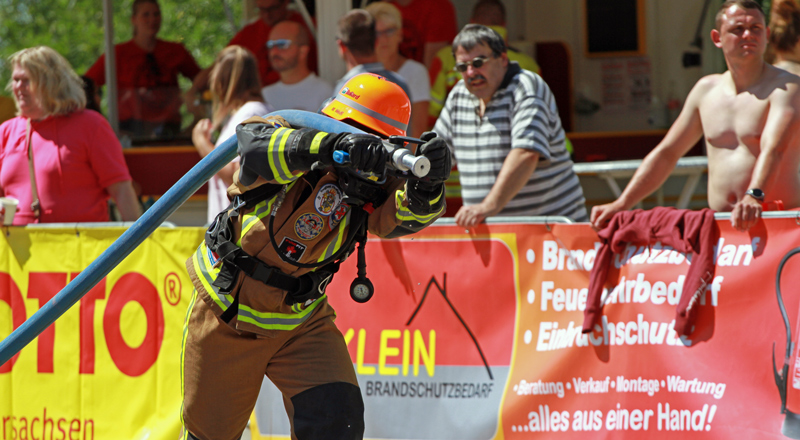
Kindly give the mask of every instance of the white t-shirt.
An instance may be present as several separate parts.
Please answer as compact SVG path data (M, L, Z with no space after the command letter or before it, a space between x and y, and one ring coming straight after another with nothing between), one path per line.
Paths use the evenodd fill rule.
M231 136L235 136L235 128L239 123L252 116L263 116L274 111L269 105L258 101L250 101L242 106L235 114L230 117L221 130L219 137L215 145L215 148L220 145ZM209 181L208 196L208 213L207 220L209 224L214 220L218 213L224 209L230 204L227 195L227 187L222 180L218 176L214 175ZM238 155L233 161L238 163Z
M415 103L423 101L430 101L430 81L428 72L424 65L414 60L407 59L397 72L406 82L410 90L410 99L411 103Z
M325 100L333 95L333 89L330 84L313 73L298 83L288 85L279 81L262 89L262 95L267 103L276 110L293 109L313 112L317 112Z

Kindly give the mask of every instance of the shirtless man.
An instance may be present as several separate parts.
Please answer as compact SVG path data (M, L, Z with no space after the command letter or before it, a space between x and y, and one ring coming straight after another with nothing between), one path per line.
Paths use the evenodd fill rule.
M800 78L766 63L763 59L768 37L764 14L757 2L750 0L727 0L716 15L716 28L710 32L714 45L722 49L729 70L722 74L709 75L699 80L690 93L679 116L659 145L645 158L621 196L615 202L593 207L590 220L595 229L602 229L615 213L632 207L663 184L678 161L704 135L708 153L708 205L716 211L732 211L731 223L739 231L747 230L757 222L762 210L761 202L782 201L786 209L800 207L800 147Z

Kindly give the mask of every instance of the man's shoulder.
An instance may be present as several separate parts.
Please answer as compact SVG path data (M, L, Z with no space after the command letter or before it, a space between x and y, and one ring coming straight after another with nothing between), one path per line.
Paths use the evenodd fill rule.
M267 25L260 19L256 19L248 24L238 31L230 41L229 45L236 44L240 44L244 43L246 39L253 38L257 38L261 34L269 30Z
M256 19L251 22L243 27L237 34L243 34L260 30L269 27L260 19Z
M460 96L473 96L469 90L467 89L466 84L462 78L454 85L450 93L455 97Z
M716 73L708 74L703 76L695 83L695 87L712 88L720 85L726 81L733 81L731 76L731 72L729 70L721 73Z
M504 86L506 92L519 97L526 97L539 96L543 93L545 89L549 91L543 79L535 72L523 69L521 69L510 78Z
M303 79L302 83L314 85L319 87L324 86L328 88L332 88L331 84L327 81L321 78L311 71L308 76Z
M281 81L276 82L262 88L262 92L281 91L287 91L299 88L312 91L324 90L332 92L333 89L330 83L329 83L312 72L309 75L299 82L291 85L288 85Z
M770 72L769 80L764 84L769 92L770 100L774 99L787 98L794 100L796 99L800 99L800 77L790 72L770 65Z
M428 75L428 71L424 64L412 59L407 59L403 64L398 70L398 74L402 77L404 77L404 73L407 73L411 75L424 75L427 79Z
M701 102L706 97L714 92L722 89L726 83L732 83L729 70L723 73L711 74L701 77L694 85L690 93L690 99L694 94Z
M289 87L288 85L280 81L276 82L266 86L262 87L262 93L266 93L274 91L279 91L285 89Z

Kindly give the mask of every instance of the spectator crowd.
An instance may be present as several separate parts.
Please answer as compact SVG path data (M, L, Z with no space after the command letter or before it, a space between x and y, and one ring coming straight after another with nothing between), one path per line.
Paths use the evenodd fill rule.
M132 39L114 46L114 70L118 90L109 105L115 102L119 124L117 135L102 114L101 103L107 78L105 53L80 77L63 56L44 46L21 50L8 58L14 75L8 86L14 100L4 98L0 107L3 125L0 131L0 195L19 200L14 225L41 222L135 220L142 210L121 152L123 146L144 145L191 139L201 158L230 135L237 124L248 117L286 108L317 112L348 79L362 72L376 72L399 84L413 102L413 116L407 133L417 137L433 126L429 121L430 81L427 67L438 50L449 45L457 32L455 10L449 0L397 0L372 2L366 10L356 9L341 19L336 37L348 71L335 88L317 75L317 47L313 23L291 7L292 0L254 0L259 16L236 33L211 66L202 69L182 43L160 39L162 16L158 0L133 0L131 12ZM209 193L209 220L226 204L225 190L238 166L235 161L212 178ZM70 133L70 139L50 142L59 154L38 145L50 136L48 130ZM47 73L31 60L59 67L60 71ZM189 80L192 86L182 92L178 81L181 76ZM83 176L64 185L67 171ZM73 209L62 210L60 203L70 203ZM59 85L54 89L48 84L55 79ZM193 119L187 126L186 113Z
M418 138L431 129L446 141L460 172L463 205L455 215L457 224L470 228L495 215L514 216L563 215L579 222L588 220L582 189L572 168L573 164L553 93L538 74L540 68L532 58L508 46L505 9L501 0L475 0L468 25L459 32L451 0L394 0L361 2L365 9L352 9L339 19L335 35L317 36L313 20L290 7L292 0L255 0L259 17L241 29L210 65L202 69L182 43L158 39L162 21L158 0L134 0L131 9L132 39L114 46L116 80L119 127L117 135L100 113L100 101L107 78L105 53L80 77L62 56L43 46L21 50L9 58L13 76L8 88L12 93L17 114L0 127L0 195L19 200L14 224L51 221L133 220L142 212L122 156L120 139L143 143L149 140L190 139L202 158L233 133L237 123L275 110L294 109L316 112L345 92L345 83L361 73L374 73L398 85L410 99L411 114L406 135ZM712 41L721 48L731 71L736 72L744 65L738 55L728 50L728 23L756 22L748 32L774 65L756 63L749 67L763 75L751 83L768 88L763 96L787 86L791 97L778 97L770 108L779 109L793 98L794 77L781 76L783 72L799 72L800 8L795 0L780 0L772 6L769 34L761 5L751 0L727 0L718 11ZM713 115L719 122L702 113L708 86L728 79L709 76L698 82L678 120L617 202L594 209L591 218L595 228L602 228L612 214L631 207L665 181L669 167L652 179L654 163L671 164L703 135L708 139L709 175L716 176L717 162L726 160L704 129L711 125L728 126L721 113ZM795 162L760 158L754 146L749 146L751 160L739 164L741 180L735 185L718 183L709 188L709 205L720 210L734 210L735 226L746 229L760 216L765 186L772 186L776 169L787 187L796 188L796 168L783 173L779 165ZM317 40L335 37L338 51L348 70L333 86L318 75ZM238 167L236 160L211 179L208 220L226 205L225 191ZM781 130L775 146L761 146L762 152L785 148L790 139ZM782 201L794 207L796 195L780 193ZM182 92L177 78L190 79L191 86ZM10 103L0 101L0 116L9 113ZM717 106L724 92L706 99ZM59 72L47 72L41 65L59 66ZM117 209L107 209L105 202L112 198ZM686 108L701 109L698 115L688 115ZM59 206L67 201L72 208L65 211ZM81 176L74 180L65 180L70 173ZM753 138L776 139L756 133ZM193 115L191 125L183 114Z

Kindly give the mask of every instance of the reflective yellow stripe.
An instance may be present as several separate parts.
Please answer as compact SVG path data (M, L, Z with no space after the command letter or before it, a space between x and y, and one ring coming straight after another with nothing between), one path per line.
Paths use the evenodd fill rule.
M322 261L332 256L336 252L337 252L342 245L350 220L352 212L352 207L340 222L337 228L337 235L335 239L331 241L317 261Z
M202 242L195 253L192 258L194 268L197 276L203 287L215 303L223 310L227 309L232 303L233 299L230 295L220 294L218 288L212 285L214 281L219 273L220 269L214 267L208 257L208 251L204 242Z
M244 215L242 222L242 231L238 240L237 241L237 246L241 247L242 243L242 238L254 226L256 222L269 214L276 199L274 198L260 202L255 206L254 210Z
M237 239L237 244L240 248L241 246L242 237L259 221L270 214L277 196L273 196L270 200L265 200L258 203L252 211L247 213L242 216L242 231L238 240ZM286 192L289 192L297 181L296 179L286 187Z
M437 212L427 215L418 215L414 213L408 208L403 206L402 202L406 199L405 190L396 190L396 205L398 208L396 216L401 222L408 221L413 221L425 224L433 220L444 211L444 206ZM437 200L441 198L441 193L437 198Z
M434 199L430 201L430 205L434 205L441 199L442 195L442 193L439 193L441 194Z
M422 216L416 214L406 208L401 208L403 209L398 210L396 217L402 222L409 221L413 221L424 224L429 222L433 220L439 215L443 212L444 208L442 208L438 211L434 213L428 215Z
M260 328L270 330L292 330L303 324L309 318L311 314L326 296L324 295L314 302L305 309L296 314L290 314L270 312L261 312L242 304L239 305L239 313L237 317L240 322L246 322L254 325Z
M310 148L310 153L313 154L318 154L319 152L320 145L323 138L329 134L324 132L319 132L313 139Z
M188 331L188 322L197 299L198 293L196 289L193 289L192 297L186 313L183 327L181 349L180 376L181 395L185 397L185 350ZM183 417L183 402L181 406L180 416L181 424L185 425ZM181 430L185 432L185 427Z
M273 158L275 143L281 133L288 129L281 127L274 132L271 136L269 145L268 150L269 163L273 176L277 179L279 175L279 171L276 167Z
M270 169L273 175L274 180L279 183L284 184L288 183L296 179L301 173L293 173L288 167L286 163L285 152L285 147L290 135L294 130L281 127L271 135L268 151L268 158ZM278 140L280 137L280 142L276 149L275 144Z
M281 139L279 150L279 155L278 157L281 168L283 170L287 173L286 181L279 181L279 183L288 183L294 180L295 177L292 172L288 167L286 161L285 150L286 144L290 136L291 130L284 135Z

